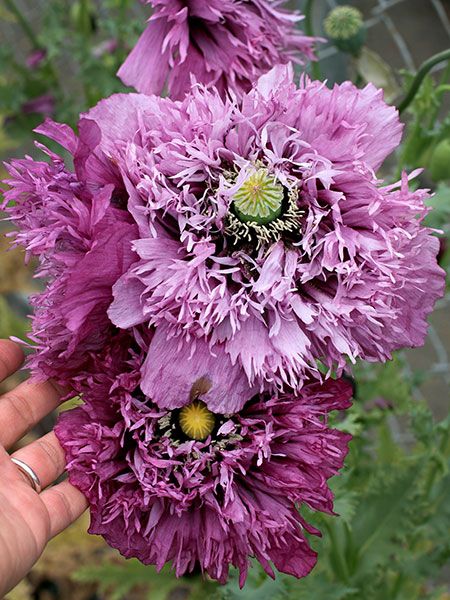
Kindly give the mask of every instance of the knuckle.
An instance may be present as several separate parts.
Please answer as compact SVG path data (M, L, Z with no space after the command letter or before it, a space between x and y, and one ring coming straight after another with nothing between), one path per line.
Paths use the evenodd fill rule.
M0 378L2 378L6 376L10 369L9 362L6 358L3 353L0 353Z
M64 470L64 457L62 453L58 447L48 439L41 439L36 442L42 451L47 457L54 471L59 474Z
M72 506L71 506L69 501L65 494L60 490L54 488L54 492L58 498L58 502L60 506L60 514L65 522L69 523L74 521L75 517Z
M14 343L9 340L0 340L0 379L7 377L9 373L13 371L16 364L16 360L18 360L24 356L21 350L18 345Z
M9 392L0 399L0 405L6 412L8 416L7 421L10 421L15 430L18 428L25 433L27 431L33 426L35 419L34 411L31 405L25 397L19 394L13 392Z

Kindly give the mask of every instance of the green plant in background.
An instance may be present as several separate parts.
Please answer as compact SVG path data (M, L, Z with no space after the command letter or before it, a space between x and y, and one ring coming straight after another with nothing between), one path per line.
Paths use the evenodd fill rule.
M430 170L428 174L436 184L441 181L450 180L450 173L448 167L450 160L450 114L442 114L442 105L444 97L450 90L450 50L433 57L425 63L416 75L404 71L405 87L408 91L399 108L402 113L406 112L410 118L409 123L399 160L399 168L415 168L419 166L424 166ZM430 72L434 66L447 60L447 65L437 82ZM444 168L447 161L447 169Z
M0 110L5 134L23 142L31 130L47 116L75 125L80 113L97 102L100 98L125 89L115 75L116 71L141 32L145 21L139 14L139 4L131 0L105 0L100 3L84 0L67 3L56 0L50 0L41 4L40 28L37 32L15 0L4 0L4 7L0 16L3 23L14 23L21 28L25 45L30 49L26 61L20 61L17 57L17 48L13 45L1 44L0 49Z
M426 168L421 176L425 184L431 186L435 193L428 203L433 210L426 219L426 225L440 230L441 246L441 264L450 274L450 258L447 240L450 233L450 114L443 109L443 102L450 91L450 49L432 57L423 64L417 74L403 72L404 79L405 95L399 106L400 113L407 115L407 123L402 146L398 157L397 178L403 169L410 170L418 168ZM431 72L434 66L447 63L439 76L434 76Z
M223 587L196 577L177 580L167 568L160 574L134 560L126 561L109 552L92 554L81 545L81 556L67 567L74 586L91 583L107 599L146 598L153 600L193 600L210 598L227 600L409 600L449 598L443 570L450 559L450 416L437 423L427 403L416 396L417 387L430 374L410 372L401 354L385 365L358 364L354 370L356 390L354 406L344 420L339 414L334 425L354 435L344 474L333 481L337 518L307 514L324 533L322 539L310 541L319 553L319 563L310 576L300 582L280 574L274 582L255 566L244 590L239 589L236 577ZM0 149L20 144L45 114L51 113L55 119L74 124L79 113L109 94L125 89L114 74L143 28L144 20L133 12L139 9L133 0L76 1L69 4L53 0L44 3L41 29L36 32L13 0L5 0L0 19L19 25L30 46L28 65L17 62L15 49L0 45ZM443 230L442 263L449 268L450 260L444 238L450 234L450 116L442 113L442 102L450 88L450 65L436 81L426 68L417 75L404 73L404 100L400 106L408 120L404 143L398 157L397 178L403 168L429 167L424 176L437 192L429 203L435 210L427 217L428 225ZM392 98L399 94L391 68L364 46L364 31L358 12L341 9L328 17L325 29L339 49L352 55L356 65L355 81L364 84L361 73L370 71ZM12 311L6 295L0 297L0 335L26 335L27 322ZM46 563L46 576L52 578L52 563ZM35 597L33 590L20 590L24 597ZM79 567L84 555L90 566ZM307 13L307 30L312 21Z
M74 573L74 580L83 583L98 583L99 591L105 593L108 600L122 600L126 598L130 591L140 587L142 591L141 597L150 600L169 600L169 598L178 597L184 600L205 600L209 597L217 597L217 583L204 581L200 576L176 579L167 567L157 574L154 567L145 566L134 558L127 562L114 560L97 567L86 567Z

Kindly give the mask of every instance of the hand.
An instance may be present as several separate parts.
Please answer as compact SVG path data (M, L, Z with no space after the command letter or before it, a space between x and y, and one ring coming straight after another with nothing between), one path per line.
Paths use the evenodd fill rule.
M45 416L57 407L61 399L61 393L51 382L39 383L26 382L0 397L0 599L26 575L42 553L48 541L67 527L83 513L87 506L84 496L67 481L48 488L63 472L65 465L64 453L53 431L11 455L25 463L39 476L43 491L39 494L33 489L31 483L11 460L7 452L10 447ZM15 372L23 363L23 354L18 344L0 339L0 381Z

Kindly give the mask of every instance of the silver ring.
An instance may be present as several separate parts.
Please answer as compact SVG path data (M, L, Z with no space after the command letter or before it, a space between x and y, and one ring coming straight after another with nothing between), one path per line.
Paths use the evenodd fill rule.
M26 477L34 491L35 491L39 494L42 490L41 482L39 478L32 468L24 462L16 458L11 458L11 460L17 467Z

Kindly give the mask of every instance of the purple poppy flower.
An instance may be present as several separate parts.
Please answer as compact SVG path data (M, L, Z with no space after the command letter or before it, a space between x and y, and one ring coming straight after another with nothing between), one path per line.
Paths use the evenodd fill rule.
M30 357L30 365L36 375L47 377L54 377L64 384L88 366L91 355L104 346L113 327L107 316L107 309L112 300L112 287L136 258L131 248L131 241L137 237L137 228L129 214L117 206L116 198L120 192L110 177L110 183L95 183L91 177L89 185L85 181L85 148L87 141L77 139L69 127L49 122L36 130L58 141L75 157L76 173L69 172L61 158L41 145L37 144L49 158L50 162L38 161L28 157L22 160L14 160L7 166L11 178L5 181L10 187L5 193L5 207L20 230L15 235L15 242L25 247L28 258L40 257L38 276L47 279L47 287L43 292L32 297L31 302L34 309L33 331L29 338L36 343L37 352ZM106 170L102 177L98 167L96 172L101 180L106 178ZM85 138L89 139L91 130L84 128Z
M83 406L62 414L56 428L56 434L66 453L70 481L87 496L91 509L90 533L103 535L107 542L127 557L135 557L160 569L170 561L178 577L197 569L224 583L232 564L240 570L240 586L244 585L251 557L255 557L270 576L275 576L270 562L280 571L299 577L306 576L316 563L316 554L310 547L304 533L319 534L298 512L298 506L305 504L313 510L333 514L333 497L326 481L342 467L350 436L327 425L329 411L346 409L350 404L351 386L342 381L306 385L298 396L286 395L274 398L267 394L248 399L243 410L233 414L212 414L199 396L183 409L170 411L158 407L139 391L140 372L138 368L113 380L117 358L111 353L86 387Z
M140 236L133 218L132 201L127 212L127 179L122 177L104 145L100 150L101 132L97 124L89 119L80 119L78 138L69 127L48 121L35 130L62 145L73 157L74 173L68 170L62 158L41 145L36 145L50 158L50 162L36 161L28 157L23 160L14 160L7 166L10 176L3 206L20 230L15 235L15 243L24 247L28 257L38 257L41 265L37 274L47 280L45 291L30 298L34 311L32 333L28 336L35 345L35 352L29 358L28 365L38 378L53 378L78 390L78 383L97 374L96 353L124 338L108 317L107 311L113 299L112 288L139 258L132 250L132 241ZM177 348L174 340L166 342L166 331L164 327L155 334L145 326L124 341L126 348L134 345L144 349L150 357L156 353L155 366L159 371L154 381L160 383L162 391L166 382L165 365L160 361L169 354L178 371L174 380L174 393L166 396L169 403L180 406L188 402L193 383L202 380L205 398L212 410L236 410L256 391L239 365L230 366L223 347L218 347L214 357L202 338L188 347ZM123 121L116 119L109 124L112 135L118 140L128 129L133 132L139 123L132 123L125 112ZM127 104L134 101L147 103L147 98L136 96L127 97ZM133 315L133 307L124 307L124 314ZM197 353L194 360L191 355L194 349ZM157 385L155 395L161 397ZM151 355L148 349L152 340Z
M28 114L35 113L39 113L43 115L48 117L54 114L55 110L55 98L52 94L48 93L34 98L22 104L21 109L23 113Z
M239 95L250 90L253 83L261 75L277 64L292 60L301 63L306 59L314 60L313 45L316 40L303 34L295 25L303 18L298 14L281 9L286 0L147 0L155 10L146 29L118 73L124 83L135 87L141 93L160 94L166 83L171 98L180 99L190 90L192 75L199 82L217 88L222 95L231 90Z
M305 379L320 377L318 364L341 372L348 359L386 360L394 349L422 344L427 330L426 318L444 288L444 271L437 266L438 239L421 222L426 213L426 190L409 190L406 173L398 184L385 187L373 173L400 141L401 127L396 110L383 102L380 92L370 85L361 91L348 82L329 90L323 83L304 80L296 88L289 68L280 66L261 78L257 86L237 103L197 84L183 102L136 94L120 94L103 101L80 120L78 139L68 128L48 122L41 132L65 145L74 156L75 174L68 171L59 158L52 155L53 166L28 160L16 162L7 198L14 202L9 210L21 229L16 240L40 257L54 281L42 298L34 330L44 360L64 369L67 348L84 350L83 341L97 338L99 348L113 325L147 341L147 358L142 367L142 390L161 408L176 409L188 402L192 382L201 381L212 412L236 412L256 391L300 389ZM67 279L75 280L70 293L75 319L63 305ZM95 223L86 235L85 215L92 215ZM80 260L84 253L95 261L95 267ZM98 211L117 225L97 220ZM107 251L112 247L119 253L114 261ZM77 257L72 263L66 256L66 248Z
M42 48L32 51L26 58L26 63L28 67L32 70L39 68L43 62L47 57L47 50Z
M127 185L129 208L139 226L139 237L132 245L140 259L114 286L114 300L108 314L117 327L156 326L159 333L144 365L142 388L161 407L176 408L176 396L199 372L209 375L205 348L222 363L209 378L214 385L226 385L237 364L245 370L250 388L298 388L309 375L318 376L318 360L330 370L344 368L347 359L387 360L397 348L422 345L427 331L426 317L444 290L444 273L435 262L440 241L420 222L427 213L425 190L410 191L406 173L399 183L385 187L373 172L399 143L402 128L396 110L383 102L382 93L370 85L361 91L348 82L329 90L324 84L303 79L299 89L294 85L289 68L279 67L261 78L256 88L236 104L198 86L182 103L154 97L118 95L100 103L89 115L103 131L100 148L116 162ZM177 357L184 362L183 374L179 375Z

